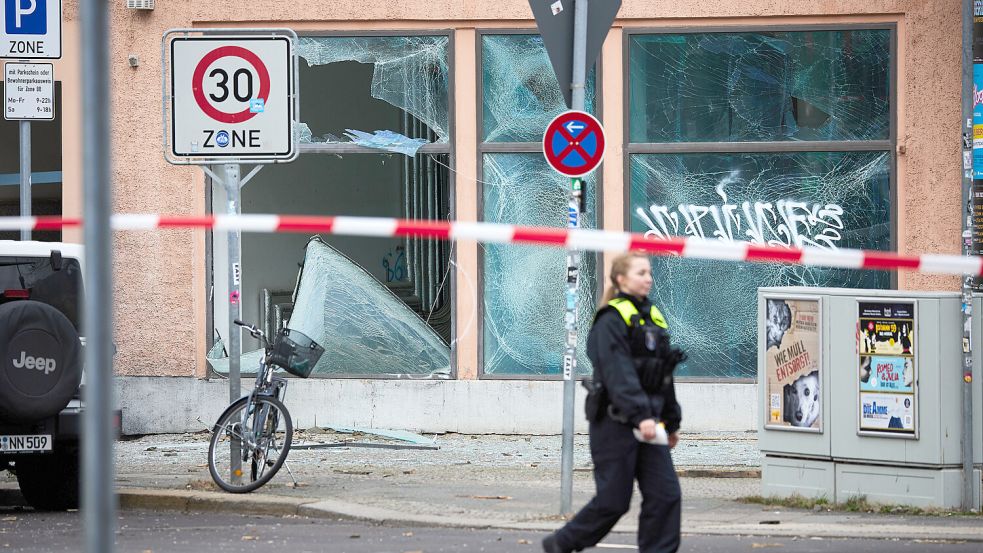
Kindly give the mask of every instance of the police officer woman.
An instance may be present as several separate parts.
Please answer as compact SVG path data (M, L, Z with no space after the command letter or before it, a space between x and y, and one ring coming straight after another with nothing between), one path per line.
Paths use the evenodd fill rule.
M675 552L680 545L681 492L670 454L678 439L681 411L675 397L672 370L686 355L670 345L667 324L660 311L647 300L653 283L649 261L645 255L630 253L614 258L610 276L611 284L597 313L587 341L587 353L593 365L594 379L587 401L590 446L597 495L563 527L543 540L543 549L548 553L569 553L593 546L602 540L629 508L634 479L638 480L642 501L638 527L638 545L640 553Z

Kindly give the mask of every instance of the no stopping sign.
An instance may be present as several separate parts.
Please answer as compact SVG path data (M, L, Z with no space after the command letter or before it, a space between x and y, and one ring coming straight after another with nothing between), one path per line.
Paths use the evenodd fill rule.
M294 113L293 97L294 85L292 41L286 36L204 36L200 37L175 37L170 40L171 97L170 122L170 154L176 157L218 161L233 158L256 160L272 160L292 158L296 151L291 130Z

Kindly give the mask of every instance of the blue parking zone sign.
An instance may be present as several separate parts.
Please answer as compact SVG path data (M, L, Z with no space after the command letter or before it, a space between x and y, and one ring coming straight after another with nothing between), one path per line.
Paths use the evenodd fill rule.
M47 0L4 0L5 6L5 28L7 34L16 35L47 35Z

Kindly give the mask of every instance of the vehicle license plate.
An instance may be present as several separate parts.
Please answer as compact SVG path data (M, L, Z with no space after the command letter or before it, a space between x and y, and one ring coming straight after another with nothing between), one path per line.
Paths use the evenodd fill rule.
M0 437L0 452L21 452L52 451L52 440L51 435L4 435Z

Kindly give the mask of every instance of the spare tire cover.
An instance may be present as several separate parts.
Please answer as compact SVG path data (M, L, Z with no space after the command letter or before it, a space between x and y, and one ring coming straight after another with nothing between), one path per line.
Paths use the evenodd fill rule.
M75 394L81 381L82 369L82 354L78 334L69 320L59 311L50 305L35 301L26 300L0 304L0 420L11 422L32 422L54 415L63 409Z

